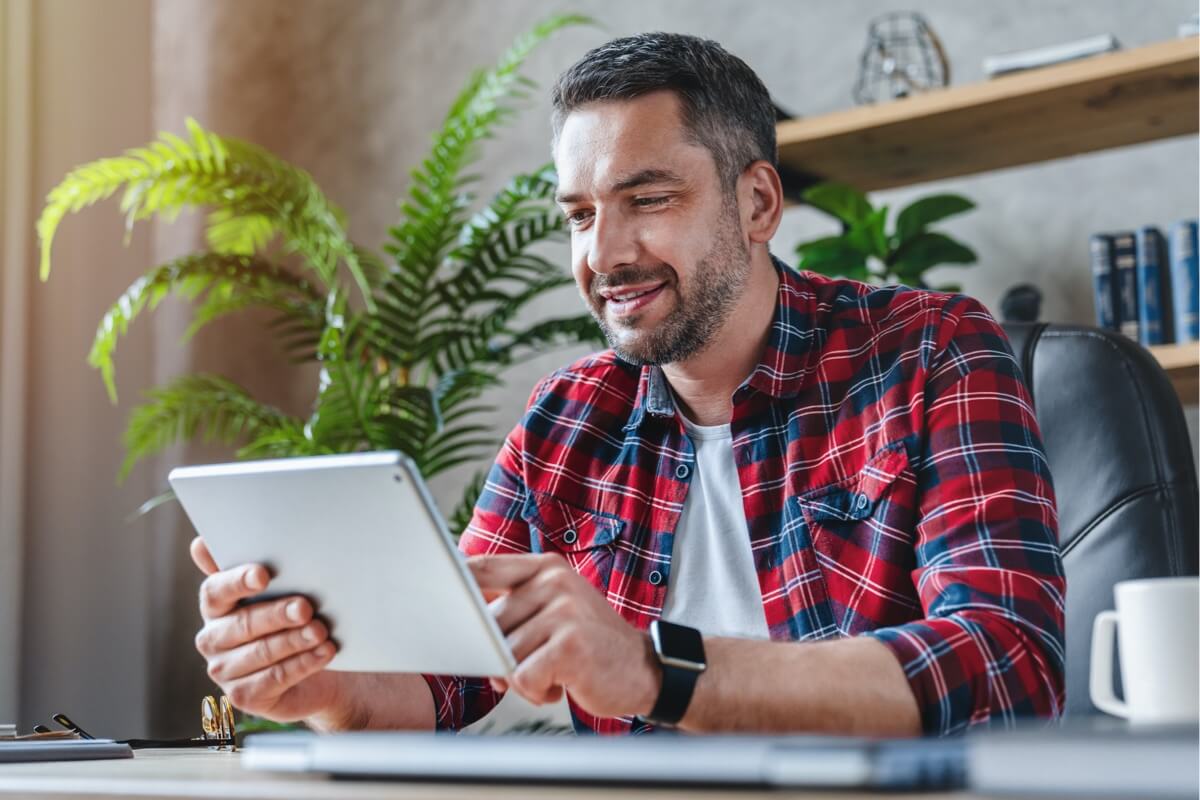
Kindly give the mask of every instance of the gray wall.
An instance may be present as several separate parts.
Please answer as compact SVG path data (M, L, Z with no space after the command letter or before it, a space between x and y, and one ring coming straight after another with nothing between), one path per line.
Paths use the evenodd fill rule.
M381 245L412 165L423 155L431 132L473 67L493 62L514 37L562 4L531 0L366 0L354 3L278 0L145 0L107 4L48 2L38 37L39 88L37 194L42 194L73 164L142 143L155 128L181 132L186 114L224 134L256 140L313 173L331 197L350 213L352 235L366 245ZM88 339L106 305L140 269L194 247L196 226L187 218L118 253L119 224L112 208L64 225L62 272L51 287L32 287L30 398L21 716L26 726L58 709L126 735L175 726L162 707L180 704L190 711L204 681L189 639L198 624L194 603L196 577L184 554L187 532L170 510L130 528L126 510L155 489L172 460L195 459L197 451L176 451L115 494L110 479L119 461L118 429L140 387L189 369L219 369L297 411L311 398L311 375L287 376L271 346L247 346L261 330L254 319L204 334L185 348L175 342L187 319L177 307L164 306L162 319L141 327L117 357L123 395L120 410L107 407L97 378L83 365ZM912 2L761 2L589 0L571 5L605 27L565 31L534 54L527 73L546 89L560 70L607 37L663 28L716 38L755 67L782 106L806 117L847 107L868 18L887 9L917 9L925 14L946 45L957 85L980 79L981 56L1111 31L1128 47L1173 37L1177 23L1196 9L1191 0L1065 2L928 0ZM980 265L933 276L958 281L995 311L1005 288L1031 280L1046 292L1044 318L1085 324L1093 319L1085 240L1092 231L1171 221L1197 212L1197 140L1191 137L877 195L894 206L924 193L953 189L974 198L980 209L947 228L979 250ZM548 101L543 90L485 152L483 191L492 191L509 175L548 160ZM579 353L548 355L511 372L493 419L499 437L513 424L537 378ZM833 230L830 222L812 211L788 211L774 246L787 259L795 242ZM444 508L453 507L469 468L437 479L434 489ZM537 312L560 314L580 302L569 290L542 303ZM70 594L51 589L64 576L74 584Z

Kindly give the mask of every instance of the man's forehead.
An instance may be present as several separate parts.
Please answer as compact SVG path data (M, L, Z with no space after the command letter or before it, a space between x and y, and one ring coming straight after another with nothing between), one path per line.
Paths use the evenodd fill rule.
M655 92L630 100L609 100L588 104L571 112L566 118L556 144L554 156L560 184L560 194L571 195L578 193L611 189L652 172L660 173L659 178L694 175L698 168L702 169L701 159L710 158L707 150L690 139L682 120L682 109L678 98L672 92Z

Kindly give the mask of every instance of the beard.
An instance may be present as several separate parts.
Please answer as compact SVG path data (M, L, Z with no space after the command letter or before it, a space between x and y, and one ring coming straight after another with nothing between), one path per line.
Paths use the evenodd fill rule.
M750 272L750 254L742 239L736 207L726 204L710 248L697 264L685 293L672 278L677 274L668 264L652 267L630 266L609 274L595 276L587 298L589 309L609 343L619 357L635 365L662 365L683 361L704 351L727 321L730 313L745 291ZM675 306L661 322L651 328L640 327L643 315L633 315L620 324L612 325L605 316L605 301L599 290L666 281L663 292L671 291L676 298Z

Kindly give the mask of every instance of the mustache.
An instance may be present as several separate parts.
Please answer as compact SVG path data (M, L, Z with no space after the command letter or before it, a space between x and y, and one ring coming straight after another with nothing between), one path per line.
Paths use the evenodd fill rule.
M598 298L600 291L607 289L616 289L624 286L663 281L669 281L673 275L673 270L668 266L649 267L631 266L606 275L596 275L593 279L588 293L594 298Z

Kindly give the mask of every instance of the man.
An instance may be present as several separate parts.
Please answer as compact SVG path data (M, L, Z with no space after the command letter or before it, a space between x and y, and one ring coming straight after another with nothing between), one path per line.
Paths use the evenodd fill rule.
M773 258L767 248L782 214L772 108L766 89L746 64L711 42L680 35L650 34L616 40L589 53L561 77L554 90L554 154L578 287L613 347L543 378L496 460L461 546L486 597L503 597L496 614L520 665L507 679L324 672L334 648L306 600L295 598L238 609L237 600L265 589L268 574L258 565L218 572L199 539L192 554L209 576L200 590L204 627L196 638L213 678L240 708L277 720L304 719L319 729L411 727L455 729L485 714L507 689L542 704L567 695L580 730L638 732L657 722L696 732L794 730L884 735L947 734L974 724L1060 714L1063 688L1063 581L1052 488L1031 404L1002 331L977 301L963 297L798 274Z

